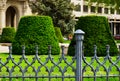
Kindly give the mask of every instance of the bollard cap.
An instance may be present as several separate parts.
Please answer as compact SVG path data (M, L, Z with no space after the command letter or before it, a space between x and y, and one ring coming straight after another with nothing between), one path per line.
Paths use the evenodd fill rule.
M76 30L74 34L78 34L83 35L86 33L80 29L79 29L77 30Z
M79 29L77 30L76 30L74 34L75 34L75 37L77 41L85 39L84 38L84 36L85 32Z

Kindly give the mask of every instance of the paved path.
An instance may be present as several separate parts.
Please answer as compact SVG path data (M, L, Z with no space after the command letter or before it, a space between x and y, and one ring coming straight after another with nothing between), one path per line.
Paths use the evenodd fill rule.
M9 47L7 46L1 46L0 44L0 53L9 53ZM67 52L69 44L65 44L61 43L58 45L63 46L61 45L65 46L65 51L64 49L65 52L63 53L67 54Z
M0 44L0 53L9 53L9 47L7 46L1 46Z

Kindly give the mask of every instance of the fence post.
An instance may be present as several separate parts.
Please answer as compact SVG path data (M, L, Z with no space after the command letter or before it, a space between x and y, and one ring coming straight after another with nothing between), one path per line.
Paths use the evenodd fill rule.
M84 35L85 33L81 30L79 29L75 31L75 35L76 45L76 50L75 48L76 54L76 58L77 56L76 63L76 81L82 81L82 51L83 43Z

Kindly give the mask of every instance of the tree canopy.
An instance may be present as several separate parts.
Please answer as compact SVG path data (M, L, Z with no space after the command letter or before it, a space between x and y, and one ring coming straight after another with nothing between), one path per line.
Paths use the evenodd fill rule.
M30 5L32 9L32 12L37 14L40 15L47 15L52 17L53 21L55 27L60 27L61 30L63 35L65 35L67 33L71 33L73 30L75 24L74 15L72 15L72 12L74 8L74 6L71 2L70 0L37 0L33 2L30 2Z
M120 5L120 0L87 0L85 1L93 2L97 2L98 4L101 3L105 3L105 5L115 7L117 9L119 9Z

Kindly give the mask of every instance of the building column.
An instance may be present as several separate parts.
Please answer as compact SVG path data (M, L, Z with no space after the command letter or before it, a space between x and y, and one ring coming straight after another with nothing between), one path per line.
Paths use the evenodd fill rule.
M88 12L90 15L91 11L91 6L88 6Z
M85 1L81 0L81 12L83 15L83 10L84 2Z
M112 21L110 24L111 24L111 28L110 31L111 29L111 33L114 37L114 28L113 30L114 26Z
M0 9L0 35L2 32L2 28L4 28L6 23L4 22L6 22L5 18L5 14L6 14L4 9Z
M102 9L102 14L104 14L104 6Z
M109 7L108 10L108 14L111 14L110 9Z
M116 35L116 23L114 23L114 35Z

